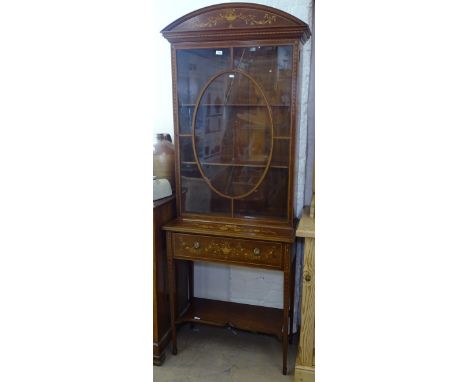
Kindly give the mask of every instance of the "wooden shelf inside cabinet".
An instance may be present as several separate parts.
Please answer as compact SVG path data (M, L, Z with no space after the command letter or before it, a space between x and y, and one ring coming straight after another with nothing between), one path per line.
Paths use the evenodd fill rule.
M202 104L198 106L201 107L266 107L269 105L263 104ZM288 104L270 104L269 106L273 108L282 108L280 107L287 108L291 106ZM197 105L193 104L182 104L184 105L179 105L179 107L194 107Z
M229 302L198 298L194 298L192 305L184 314L177 319L176 323L190 322L220 326L229 326L239 329L248 331L275 335L281 338L282 332L282 309L258 306Z
M282 140L287 140L291 138L288 136L274 136L273 139ZM192 137L192 134L178 133L180 134L177 134L178 137Z
M200 165L215 166L237 167L256 168L266 168L266 166L264 165L244 164L240 163L218 163L204 162L200 162ZM268 167L275 168L281 168L286 169L290 167L286 165L271 165ZM185 161L180 163L183 165L196 165L196 162L189 162Z

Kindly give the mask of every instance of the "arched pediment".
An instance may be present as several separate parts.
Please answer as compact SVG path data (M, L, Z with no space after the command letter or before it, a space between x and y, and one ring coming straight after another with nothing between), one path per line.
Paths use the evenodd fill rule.
M160 32L171 42L188 41L213 41L221 39L225 40L227 37L239 40L266 39L271 38L298 38L303 42L307 41L311 34L308 25L290 14L274 8L262 5L250 3L224 3L203 8L185 15L170 24Z

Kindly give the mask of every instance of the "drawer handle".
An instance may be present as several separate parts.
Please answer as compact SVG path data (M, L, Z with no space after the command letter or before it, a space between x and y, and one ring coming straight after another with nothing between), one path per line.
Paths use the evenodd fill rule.
M306 274L304 277L306 282L310 282L311 280L311 275L310 274Z
M255 248L253 251L253 253L255 256L259 256L260 254L260 250L259 248Z
M193 245L194 250L195 249L199 249L200 247L200 243L197 241L195 241Z

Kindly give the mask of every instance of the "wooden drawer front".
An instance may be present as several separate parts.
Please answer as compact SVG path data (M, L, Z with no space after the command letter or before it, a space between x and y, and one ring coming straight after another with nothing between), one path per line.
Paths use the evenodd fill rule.
M174 234L174 257L212 261L226 262L238 264L245 264L256 265L261 267L282 269L282 244L278 243L253 240L246 240L229 238L187 234Z

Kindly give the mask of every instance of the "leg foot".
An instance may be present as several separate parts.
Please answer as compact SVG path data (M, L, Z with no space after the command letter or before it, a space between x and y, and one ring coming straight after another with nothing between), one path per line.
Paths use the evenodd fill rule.
M293 334L294 314L294 304L295 284L296 264L296 260L297 256L294 256L294 261L293 259L292 264L290 286L289 319L289 344L293 344Z
M163 363L166 357L165 352L164 352L159 355L153 355L153 365L157 366L161 366Z
M288 366L283 366L283 372L282 370L283 375L287 375L287 370L288 372L287 367Z

